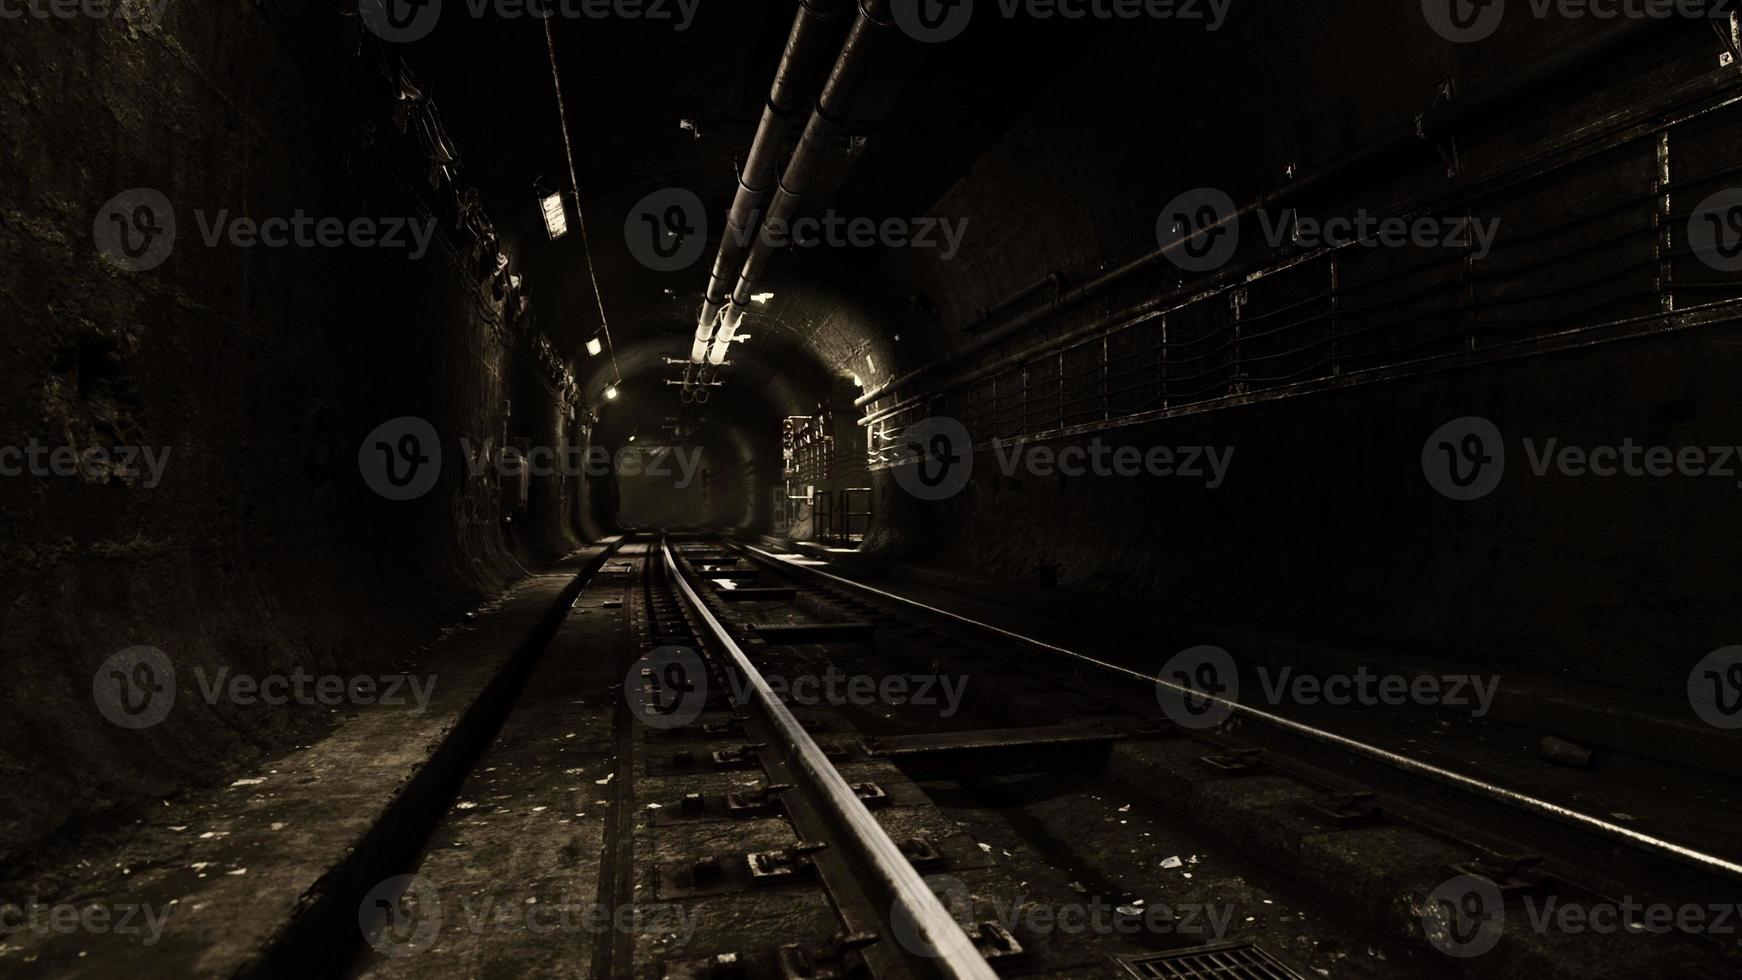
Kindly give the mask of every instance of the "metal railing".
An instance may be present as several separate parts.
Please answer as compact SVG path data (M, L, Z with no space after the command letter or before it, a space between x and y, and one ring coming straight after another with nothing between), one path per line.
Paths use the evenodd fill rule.
M1206 278L1166 281L1150 299L1031 350L975 366L925 391L895 392L866 418L870 467L884 469L904 456L897 436L911 423L938 414L960 420L980 447L994 440L1055 438L1255 400L1305 393L1370 377L1389 377L1589 341L1578 335L1631 336L1715 318L1685 315L1705 308L1726 320L1741 315L1729 307L1742 297L1742 277L1704 262L1687 235L1698 204L1710 193L1742 184L1742 167L1732 162L1742 124L1742 79L1728 70L1665 93L1654 105L1630 107L1603 120L1603 129L1543 142L1441 200L1373 212L1375 217L1496 222L1492 248L1483 255L1472 234L1462 246L1376 248L1349 242L1309 249L1287 244ZM1243 238L1266 230L1250 218L1239 228ZM1289 214L1268 215L1272 227L1287 226Z

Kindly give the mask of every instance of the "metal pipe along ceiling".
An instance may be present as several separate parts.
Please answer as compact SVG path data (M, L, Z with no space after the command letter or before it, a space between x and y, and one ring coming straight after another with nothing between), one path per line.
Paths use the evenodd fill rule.
M846 0L803 0L796 14L762 115L744 164L698 321L691 361L698 364L703 361L714 335L714 327L733 283L755 223L757 207L773 177L783 142L802 105L806 81L821 58L831 32L830 22L845 9Z
M887 16L887 0L861 0L856 20L825 85L817 105L781 177L756 240L745 259L726 314L741 320L756 285L777 247L778 232L786 228L803 197L809 191L821 169L823 158L840 122L845 119L881 34L892 25ZM718 364L723 358L726 341L716 337L715 350L709 352L709 363ZM777 229L772 238L770 228Z

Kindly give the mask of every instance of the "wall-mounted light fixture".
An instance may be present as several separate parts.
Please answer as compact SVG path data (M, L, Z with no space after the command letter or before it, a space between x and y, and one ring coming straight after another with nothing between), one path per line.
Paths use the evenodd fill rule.
M568 229L565 204L561 192L541 196L541 209L545 226L550 240L554 241L566 236Z

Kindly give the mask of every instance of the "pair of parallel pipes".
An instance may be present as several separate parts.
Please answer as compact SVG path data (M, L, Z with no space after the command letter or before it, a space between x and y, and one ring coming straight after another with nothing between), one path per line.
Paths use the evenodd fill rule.
M803 0L795 17L772 87L744 166L701 310L685 378L686 387L704 380L698 372L720 368L742 324L755 287L778 245L769 228L785 228L820 172L825 153L846 116L880 35L892 25L887 15L887 0L860 0L856 19L827 79L817 103L776 185L769 206L758 227L758 207L770 185L784 141L803 104L802 91L831 34L830 23L846 9L846 0Z

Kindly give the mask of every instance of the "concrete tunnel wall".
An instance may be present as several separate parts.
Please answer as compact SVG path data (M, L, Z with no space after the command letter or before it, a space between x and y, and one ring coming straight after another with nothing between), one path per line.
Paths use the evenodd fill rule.
M1143 599L1176 620L1231 622L1512 672L1533 671L1680 696L1691 663L1742 635L1742 614L1711 584L1728 579L1738 515L1735 481L1535 477L1519 440L1558 437L1566 444L1726 445L1742 427L1742 412L1729 392L1742 349L1726 330L1710 328L1250 405L1100 434L1108 445L1236 447L1228 482L1214 492L1182 480L1002 475L992 454L981 454L967 490L939 504L916 499L879 472L871 552L1019 582ZM948 263L916 250L892 252L853 303L843 304L817 334L822 355L875 386L972 340L962 329L982 310L1056 270L1076 284L1155 247L1154 219L1173 195L1198 186L1224 187L1241 204L1281 185L1287 167L1329 161L1429 107L1446 79L1468 94L1609 23L1543 24L1518 16L1481 45L1451 45L1430 33L1416 4L1372 2L1234 8L1227 29L1178 59L1145 57L1154 35L1111 31L931 212L971 222L961 256ZM1517 148L1716 67L1719 48L1704 24L1669 29L1525 103L1493 129L1459 137L1463 165L1478 172ZM1500 490L1480 503L1455 503L1433 492L1419 462L1424 440L1445 422L1470 414L1491 417L1507 436L1513 457ZM1346 204L1374 207L1446 184L1440 158L1426 144L1413 159L1342 191ZM1053 319L994 350L1000 357L1166 288L1160 274ZM1351 37L1418 38L1419 44L1368 47L1365 58L1347 58ZM932 300L937 316L914 315L900 300L917 293ZM1590 188L1568 188L1562 208L1588 207ZM1089 446L1090 437L1050 444Z
M6 595L0 658L10 679L0 701L0 861L64 824L196 784L221 784L234 767L314 733L330 721L327 709L209 706L199 698L195 672L362 674L396 670L470 606L524 575L528 565L573 547L558 480L533 481L528 512L516 513L494 477L467 475L458 441L515 438L555 446L578 433L525 337L505 326L499 304L438 246L417 262L391 250L206 247L196 214L379 216L421 212L332 99L350 60L323 18L325 46L295 47L252 5L172 5L162 28L79 19L18 22L9 27L0 127L0 259L12 270L0 292L10 345L0 360L0 405L9 444L168 447L170 455L159 486L116 477L0 479L0 590ZM174 710L146 741L94 714L91 678L108 656L131 646L155 646L172 658L179 692ZM388 502L363 483L357 449L376 425L405 414L426 418L440 434L446 459L436 488L413 502ZM177 246L161 267L137 274L116 269L93 247L93 216L112 195L135 186L159 189L175 206ZM323 80L302 66L324 60L335 70Z

